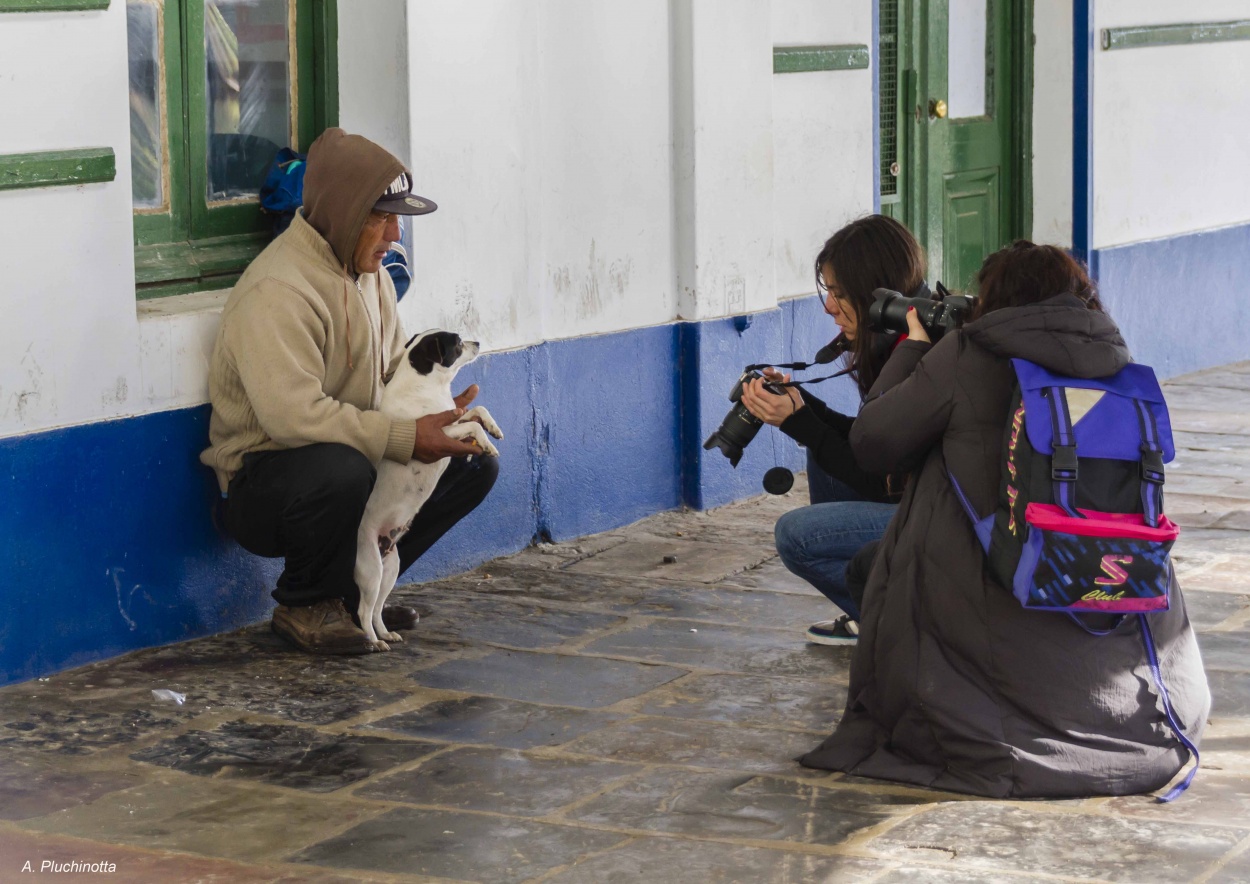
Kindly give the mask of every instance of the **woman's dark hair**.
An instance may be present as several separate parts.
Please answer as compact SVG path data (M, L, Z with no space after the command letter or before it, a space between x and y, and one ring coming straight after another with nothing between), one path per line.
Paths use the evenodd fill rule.
M1023 306L1036 303L1061 294L1072 294L1081 299L1089 309L1105 313L1094 284L1083 265L1062 249L1051 245L1038 245L1026 240L1019 240L988 256L977 274L978 300L974 318L1002 308Z
M823 290L822 269L828 267L841 297L855 312L857 332L848 361L862 396L867 394L889 355L889 350L881 336L867 331L868 310L872 303L872 292L877 288L886 288L910 295L925 279L925 261L923 250L905 226L889 217L877 214L857 219L839 230L827 241L815 260L815 271L819 290Z

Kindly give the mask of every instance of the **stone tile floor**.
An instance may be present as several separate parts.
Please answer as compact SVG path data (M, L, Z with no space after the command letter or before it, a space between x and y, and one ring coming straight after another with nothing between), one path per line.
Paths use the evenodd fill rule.
M113 863L113 874L56 873L57 881L335 882L444 880L498 882L783 882L1250 881L1250 540L1250 362L1188 376L1167 385L1180 452L1168 479L1168 511L1186 528L1175 554L1216 697L1200 774L1189 794L1173 806L1159 806L1148 796L1051 802L989 801L806 770L791 760L826 735L844 704L850 651L805 645L801 628L830 612L822 598L780 568L770 541L772 521L802 497L761 498L709 513L664 513L625 529L571 543L533 548L460 576L398 591L424 612L421 627L392 652L354 659L317 659L294 652L261 626L214 638L159 648L0 690L0 882L40 880L40 862ZM185 692L185 706L156 702L153 687Z

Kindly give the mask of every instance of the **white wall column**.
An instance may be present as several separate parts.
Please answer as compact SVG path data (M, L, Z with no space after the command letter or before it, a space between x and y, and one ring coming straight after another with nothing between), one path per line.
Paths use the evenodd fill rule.
M773 153L771 16L769 0L672 0L673 119L675 200L674 227L679 316L688 321L772 308L777 303L773 259Z

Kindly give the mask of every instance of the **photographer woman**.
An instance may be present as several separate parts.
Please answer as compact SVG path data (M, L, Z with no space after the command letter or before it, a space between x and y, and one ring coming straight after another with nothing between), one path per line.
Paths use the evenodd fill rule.
M776 427L806 447L811 505L789 512L776 522L775 537L780 558L789 570L812 584L845 613L838 618L813 624L807 631L807 640L821 644L853 643L858 635L859 605L846 585L847 564L863 546L880 538L894 513L901 490L901 478L862 470L851 450L849 438L855 419L833 410L809 392L787 387L783 397L764 390L761 380L745 386L741 401L754 416ZM905 227L887 216L873 215L856 220L839 230L827 241L815 261L817 284L827 313L832 316L850 346L849 363L862 397L872 386L898 337L867 332L866 325L873 289L884 287L911 295L924 283L925 265L921 248ZM790 379L774 369L767 369L765 377L775 381Z
M1130 353L1082 267L1059 248L1018 242L986 258L977 278L980 300L973 321L930 346L915 333L895 351L878 378L850 436L857 459L865 469L914 471L866 586L860 644L853 655L848 706L834 734L800 761L808 766L998 798L1059 797L1139 793L1163 787L1184 765L1189 756L1167 725L1154 687L1137 619L1130 617L1105 636L1090 635L1067 617L1025 609L988 575L984 554L948 475L949 470L978 514L994 511L999 491L1003 439L1013 388L1012 357L1023 357L1064 376L1107 378L1130 362ZM1209 710L1210 697L1197 647L1178 587L1172 582L1170 610L1148 615L1171 702L1182 730L1197 744Z

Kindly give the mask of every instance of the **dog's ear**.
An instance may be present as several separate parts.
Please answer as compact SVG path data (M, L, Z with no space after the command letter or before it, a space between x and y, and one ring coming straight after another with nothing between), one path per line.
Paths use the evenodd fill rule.
M438 332L431 336L438 340L439 363L447 368L451 368L463 353L463 345L459 335L449 332Z
M419 374L428 376L436 363L441 364L441 355L436 338L438 334L431 334L426 336L408 351L408 360L413 369Z

